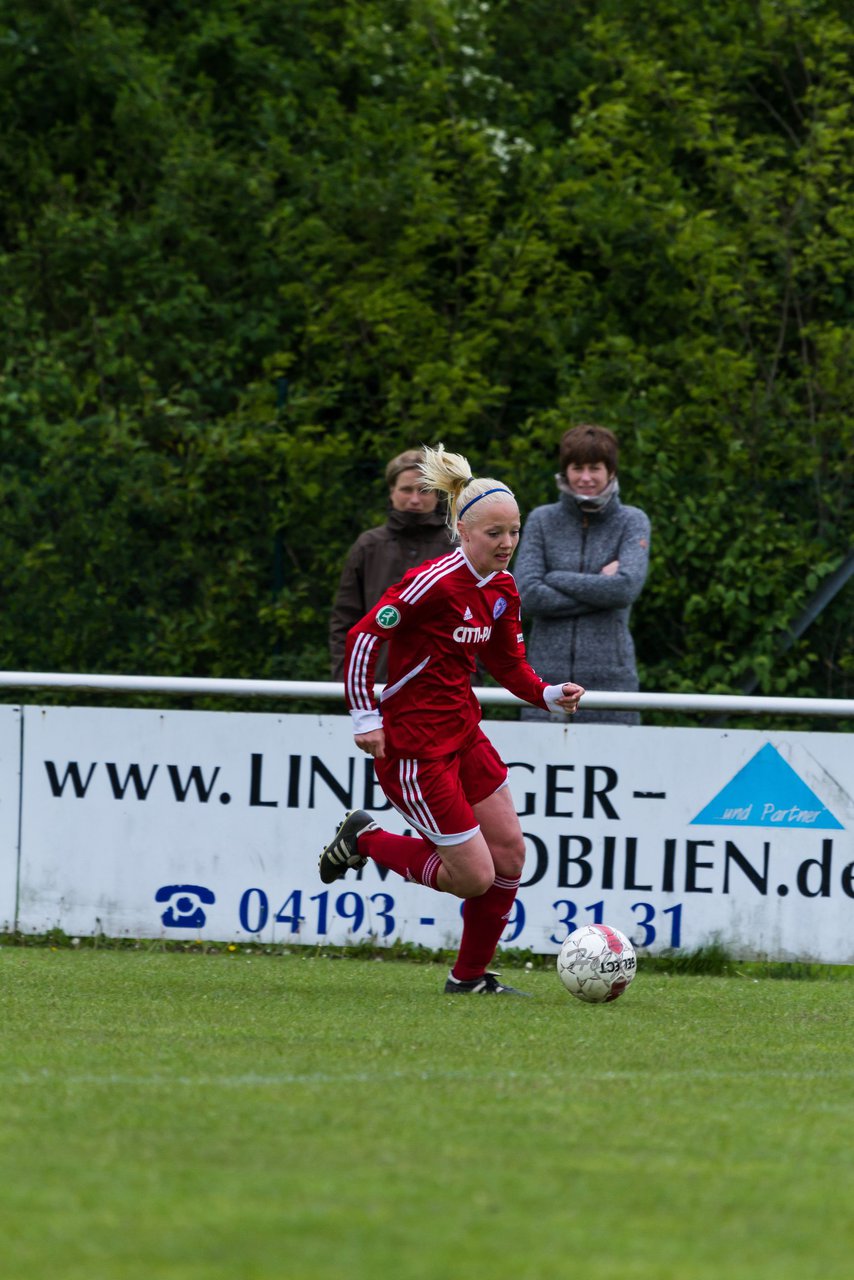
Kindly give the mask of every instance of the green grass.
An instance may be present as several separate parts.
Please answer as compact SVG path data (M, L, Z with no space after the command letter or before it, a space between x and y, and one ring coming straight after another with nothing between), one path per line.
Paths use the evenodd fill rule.
M504 972L538 997L532 1001L447 998L440 994L445 966L316 954L198 953L4 946L0 950L2 1028L0 1149L2 1272L13 1280L338 1280L352 1278L538 1280L583 1273L599 1280L847 1280L854 1266L854 1068L851 981L819 977L806 982L643 970L625 996L612 1006L585 1007L564 993L550 967Z

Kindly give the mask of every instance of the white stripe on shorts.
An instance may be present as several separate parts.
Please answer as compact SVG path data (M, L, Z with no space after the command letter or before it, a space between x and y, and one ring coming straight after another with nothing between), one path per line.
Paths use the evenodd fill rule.
M454 845L469 839L480 830L479 825L460 833L443 834L439 832L438 825L422 793L417 780L418 760L414 759L401 759L399 766L399 780L405 807L393 805L404 818L408 822L438 847Z
M418 821L422 829L431 835L438 834L438 827L422 794L417 776L418 770L418 759L401 759L399 769L399 780L404 802L411 807L411 813L413 821Z

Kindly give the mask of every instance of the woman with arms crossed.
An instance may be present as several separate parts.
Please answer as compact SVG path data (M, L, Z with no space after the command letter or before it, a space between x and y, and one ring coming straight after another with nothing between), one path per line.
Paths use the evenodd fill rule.
M515 899L525 859L524 838L509 790L507 768L480 727L481 711L470 684L476 658L505 688L536 706L574 713L584 690L572 682L549 685L527 664L519 619L519 598L509 565L520 534L520 516L513 493L497 480L472 478L467 460L438 447L425 447L421 469L426 489L447 495L449 527L461 540L457 549L406 573L348 633L345 660L345 690L357 746L374 758L376 773L387 799L421 836L400 836L381 829L363 809L347 815L318 861L322 882L331 883L371 859L407 879L464 899L462 936L458 955L445 985L445 993L522 995L487 971ZM388 680L378 706L373 691L377 656L383 643L388 642Z
M617 438L608 428L583 423L565 432L559 446L558 501L535 508L527 518L516 562L516 576L526 618L531 622L528 646L533 664L548 677L569 667L589 690L637 692L639 683L633 639L630 630L630 610L645 584L649 564L650 522L643 509L623 504L619 495ZM625 724L641 723L637 711L582 710L577 722ZM520 719L549 721L550 713L525 706ZM559 722L567 717L551 714Z

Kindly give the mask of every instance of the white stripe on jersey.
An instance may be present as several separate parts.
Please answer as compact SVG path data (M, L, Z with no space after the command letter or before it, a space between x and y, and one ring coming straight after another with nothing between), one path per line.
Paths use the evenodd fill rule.
M422 671L430 661L430 654L413 669L400 678L394 685L388 686L383 689L380 695L380 702L383 702L394 694Z
M456 571L465 560L462 551L458 548L417 575L400 595L400 600L413 605L436 583L448 574Z
M362 632L357 637L352 652L347 677L347 691L351 705L355 709L368 710L373 708L372 691L365 678L368 667L371 650L378 642L378 637Z

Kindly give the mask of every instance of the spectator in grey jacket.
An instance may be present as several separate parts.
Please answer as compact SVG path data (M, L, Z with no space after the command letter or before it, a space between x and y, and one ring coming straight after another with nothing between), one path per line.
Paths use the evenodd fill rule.
M647 575L651 524L643 511L620 502L618 480L618 441L609 429L593 425L578 425L565 433L559 447L558 502L533 509L525 523L514 567L524 616L533 621L527 646L530 663L544 678L553 682L568 669L572 679L591 691L637 691L638 683L634 646L629 627L630 607L640 593ZM581 722L636 724L641 720L637 712L580 710L571 719ZM521 719L567 720L571 717L524 707Z

